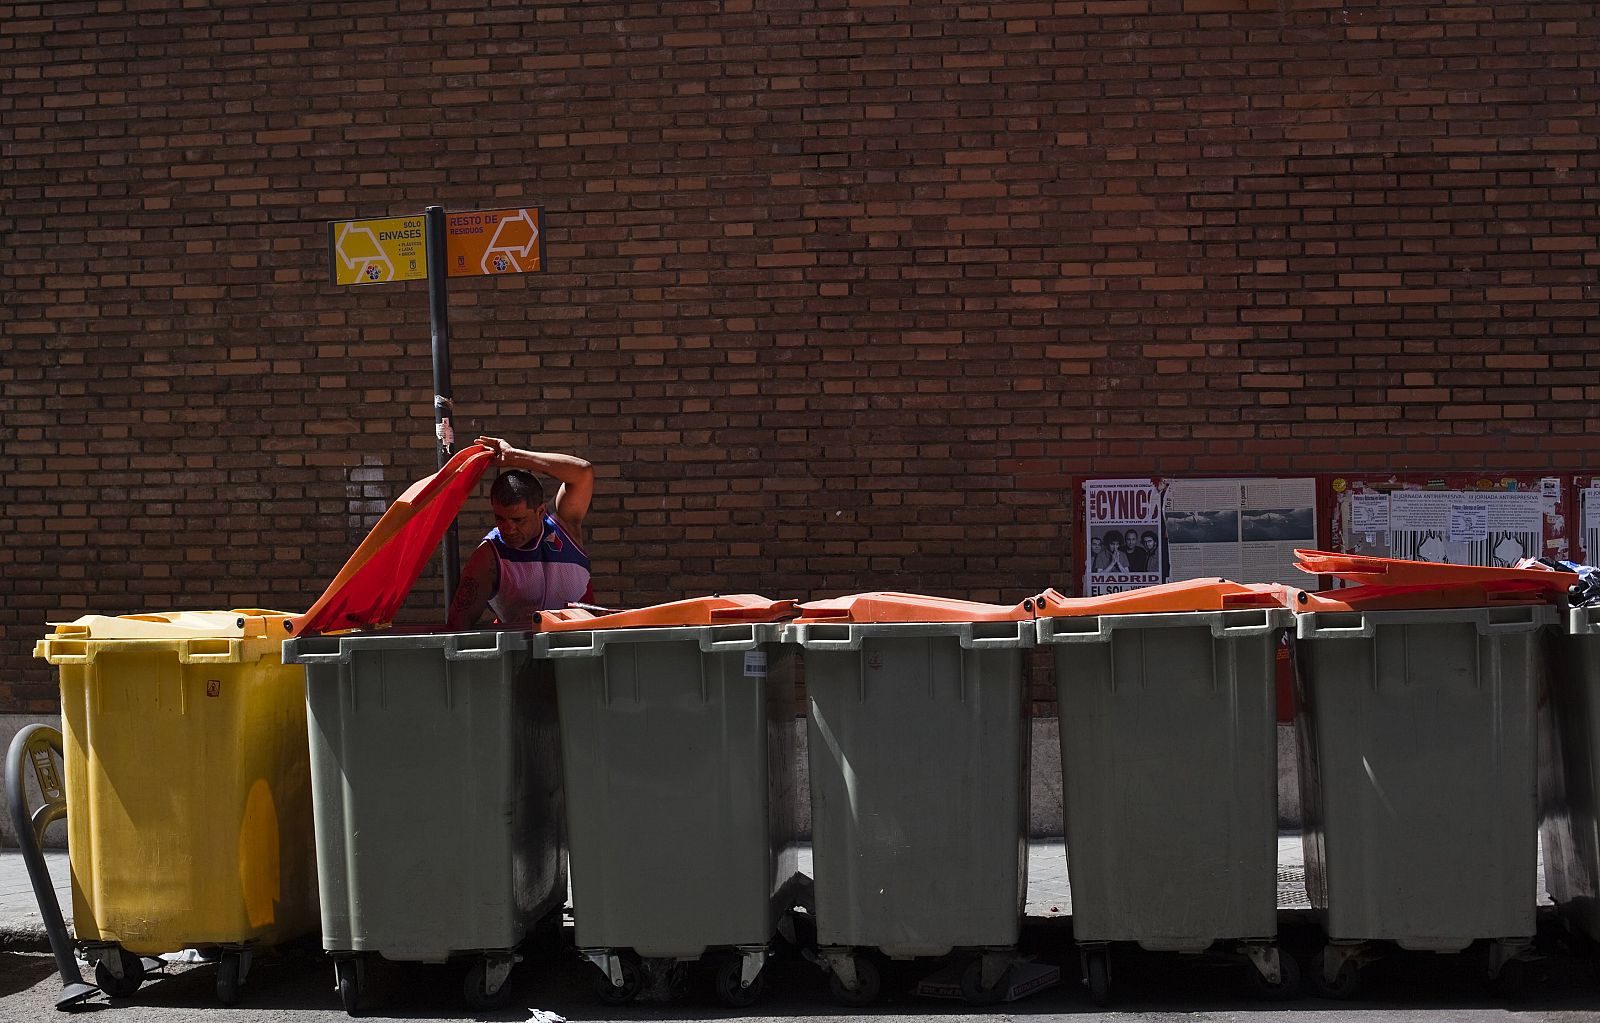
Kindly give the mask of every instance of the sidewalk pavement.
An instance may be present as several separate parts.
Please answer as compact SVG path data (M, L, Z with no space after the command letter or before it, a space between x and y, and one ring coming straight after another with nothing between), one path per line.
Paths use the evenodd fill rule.
M0 850L0 949L19 951L48 951L48 941L21 853L15 849ZM1071 915L1071 894L1063 841L1059 838L1029 841L1027 916L1048 919ZM1281 910L1306 910L1310 908L1304 889L1304 868L1301 836L1296 832L1283 832L1278 837L1278 905ZM56 887L57 897L70 929L72 908L67 852L47 849L45 856ZM1552 905L1544 884L1541 856L1537 887L1538 905ZM811 846L802 846L800 870L811 874Z

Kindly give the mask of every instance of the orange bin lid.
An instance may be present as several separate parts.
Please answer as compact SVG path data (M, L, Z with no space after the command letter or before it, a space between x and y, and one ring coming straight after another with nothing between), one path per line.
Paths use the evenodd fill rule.
M1275 584L1241 584L1218 578L1205 578L1151 586L1101 596L1069 598L1050 588L1039 596L1039 617L1076 617L1106 615L1179 613L1291 607L1294 590Z
M1388 585L1368 584L1318 592L1294 591L1294 609L1300 612L1323 611L1360 611L1454 609L1515 605L1548 604L1554 599L1552 591L1536 582L1511 579L1506 581L1449 586L1433 584Z
M580 608L539 611L536 628L542 632L585 631L618 629L772 622L794 616L797 609L796 601L787 599L776 600L753 594L705 596L638 609L598 614Z
M798 622L899 623L994 622L1031 620L1034 616L1034 598L1028 598L1011 607L942 597L883 591L874 591L799 604L801 615Z
M1445 586L1502 586L1515 582L1553 593L1564 593L1576 580L1575 573L1545 568L1512 568L1445 564L1310 550L1296 550L1297 568L1310 574L1334 576L1351 582L1400 586L1424 585Z
M412 485L391 505L308 612L286 620L285 629L294 636L390 624L432 554L473 489L493 462L494 452L483 445L472 445L455 454L438 472Z

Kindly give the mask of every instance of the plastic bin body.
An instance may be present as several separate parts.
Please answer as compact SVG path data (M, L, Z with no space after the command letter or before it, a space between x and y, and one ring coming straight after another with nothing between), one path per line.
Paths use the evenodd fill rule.
M691 959L714 947L767 945L782 913L791 908L798 866L794 733L796 664L793 651L779 644L779 625L755 624L565 632L536 636L536 653L549 658L558 685L576 942L579 948L634 949L640 956Z
M341 952L371 951L393 960L442 961L454 953L514 949L541 917L565 904L565 871L560 822L559 738L553 687L530 656L525 632L483 631L466 633L352 635L302 638L284 643L284 658L304 664L324 949Z
M1293 616L1286 610L1245 610L1038 619L1039 643L1054 645L1056 686L1060 715L1065 835L1073 902L1073 930L1076 941L1135 941L1150 949L1200 951L1222 939L1274 939L1277 913L1277 838L1276 652Z
M893 624L796 624L789 635L804 648L817 931L819 945L876 947L892 957L941 955L956 947L1016 945L1026 894L1026 824L1029 746L1022 674L1022 649L1034 643L1032 621L987 623Z
M1554 620L1554 609L1541 606L1441 610L1313 613L1297 615L1298 728L1307 895L1333 940L1388 939L1408 948L1447 951L1463 949L1476 938L1530 938L1535 932L1537 828L1535 690L1545 665L1541 628Z
M1571 608L1561 626L1552 633L1552 662L1548 680L1548 699L1540 701L1540 731L1541 840L1543 844L1546 887L1557 906L1592 939L1600 942L1600 607Z
M94 638L125 627L109 619L110 627L86 626L80 638L47 638L36 651L59 668L73 896L73 926L80 942L116 942L135 954L152 955L188 947L280 944L314 931L317 919L310 782L305 741L304 672L280 662L278 637L240 632L233 611L172 616L170 629L151 616L126 625L125 638Z

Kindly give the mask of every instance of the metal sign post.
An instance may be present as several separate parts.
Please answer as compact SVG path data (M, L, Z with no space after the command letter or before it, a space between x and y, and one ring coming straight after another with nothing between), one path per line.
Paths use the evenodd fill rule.
M437 205L427 207L423 217L401 217L329 223L331 277L333 285L362 285L421 279L428 280L434 384L434 408L438 466L444 467L454 448L447 286L448 277L528 273L543 270L542 208L535 207L452 213ZM459 545L453 525L444 535L444 606L448 611L459 575Z
M435 421L438 467L442 468L451 456L454 446L452 426L452 397L447 290L447 227L444 207L435 205L426 208L426 261L430 309ZM455 585L459 578L459 553L457 532L453 521L444 538L444 607L448 610L452 604Z

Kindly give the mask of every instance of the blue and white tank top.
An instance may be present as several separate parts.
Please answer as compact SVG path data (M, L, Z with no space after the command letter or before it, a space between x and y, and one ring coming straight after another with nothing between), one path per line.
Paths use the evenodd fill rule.
M537 542L525 548L514 548L505 543L497 527L483 538L494 550L498 563L498 583L489 604L501 624L519 628L528 628L536 611L562 608L572 601L592 602L591 560L554 517L546 514L543 521L543 534Z

